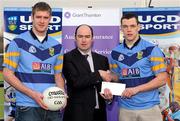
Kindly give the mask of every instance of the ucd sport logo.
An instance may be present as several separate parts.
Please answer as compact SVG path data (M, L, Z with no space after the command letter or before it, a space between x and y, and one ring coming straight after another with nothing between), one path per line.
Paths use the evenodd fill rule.
M8 18L8 26L9 30L14 31L17 27L16 22L17 24L17 16L12 16Z

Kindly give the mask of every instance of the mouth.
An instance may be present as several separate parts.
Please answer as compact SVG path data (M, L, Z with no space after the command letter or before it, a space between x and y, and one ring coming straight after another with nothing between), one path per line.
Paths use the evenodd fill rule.
M82 46L86 46L86 44L81 44Z
M133 34L127 34L128 38L129 37L133 36Z
M39 27L44 27L44 25L39 25Z
M82 47L86 47L88 45L86 44L81 44Z

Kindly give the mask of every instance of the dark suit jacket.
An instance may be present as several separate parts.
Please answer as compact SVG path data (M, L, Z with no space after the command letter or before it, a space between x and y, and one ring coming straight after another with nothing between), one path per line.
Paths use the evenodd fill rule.
M105 103L104 99L99 95L99 93L101 89L101 82L103 81L98 72L98 70L108 70L109 68L108 60L106 57L93 52L92 51L92 55L94 66L94 72L91 72L89 65L85 57L79 52L77 48L65 54L64 56L63 73L66 79L67 83L67 93L69 97L64 116L67 120L71 121L75 120L78 114L82 114L77 117L78 120L80 116L81 116L85 118L92 118L87 116L92 113L91 112L93 113L95 105L96 105L95 90L94 86L96 86L98 94L99 104L101 110L105 113L104 115L106 116L106 112ZM82 110L75 108L81 108L82 106ZM86 121L89 119L83 119Z

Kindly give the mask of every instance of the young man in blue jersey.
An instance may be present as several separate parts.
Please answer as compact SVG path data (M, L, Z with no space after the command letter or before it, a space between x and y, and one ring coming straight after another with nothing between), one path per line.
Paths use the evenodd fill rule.
M49 23L51 19L52 12L51 8L47 3L43 2L38 2L33 6L31 15L32 21L32 30L23 33L18 36L10 43L8 49L6 54L5 52L3 67L4 65L3 73L4 79L11 85L16 89L16 111L15 120L18 121L62 121L62 115L60 111L49 111L47 107L43 102L43 97L42 92L49 87L53 86L57 86L64 90L64 81L61 75L62 68L63 64L63 56L62 45L57 41L49 36L47 32Z
M124 35L124 42L113 49L111 54L110 61L112 72L116 73L119 77L118 82L126 84L126 88L122 93L121 97L118 97L119 115L119 121L162 121L161 113L158 105L160 104L158 88L165 84L165 80L167 80L168 76L166 72L166 66L164 60L164 56L160 49L156 46L140 37L139 35L140 25L138 19L136 15L132 13L128 13L122 16L121 23L121 28Z

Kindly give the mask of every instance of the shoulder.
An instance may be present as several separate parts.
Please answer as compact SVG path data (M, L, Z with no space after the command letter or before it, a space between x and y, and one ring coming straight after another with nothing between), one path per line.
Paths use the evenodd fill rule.
M106 56L93 52L92 51L92 56L103 60L106 60L108 58Z
M27 31L25 32L20 34L13 39L10 44L15 44L15 43L19 46L23 44L24 42L30 38L29 33L29 31Z
M57 45L55 44L62 45L59 41L52 37L48 35L48 39L47 39L50 45L51 44L54 44Z
M52 37L48 35L48 40L49 40L53 41L58 42L57 40Z
M141 39L140 44L144 45L143 46L147 47L151 46L152 47L156 47L156 45L152 42L147 40Z
M161 49L156 45L152 42L146 40L142 40L141 43L142 48L145 48L148 52L152 52L151 53L156 55L161 54L162 54L163 57L164 55Z
M112 51L117 51L118 52L122 50L124 45L122 44L124 43L119 43L117 46L112 49Z
M15 37L13 40L17 41L18 40L28 40L32 38L32 36L31 36L29 31L25 31L27 32L24 32Z
M64 58L72 58L77 52L77 50L75 49L72 50L64 54Z
M28 39L30 37L30 33L31 32L27 31L25 32L24 32L15 37L15 39L18 38L22 38L20 39L24 38L22 39Z

